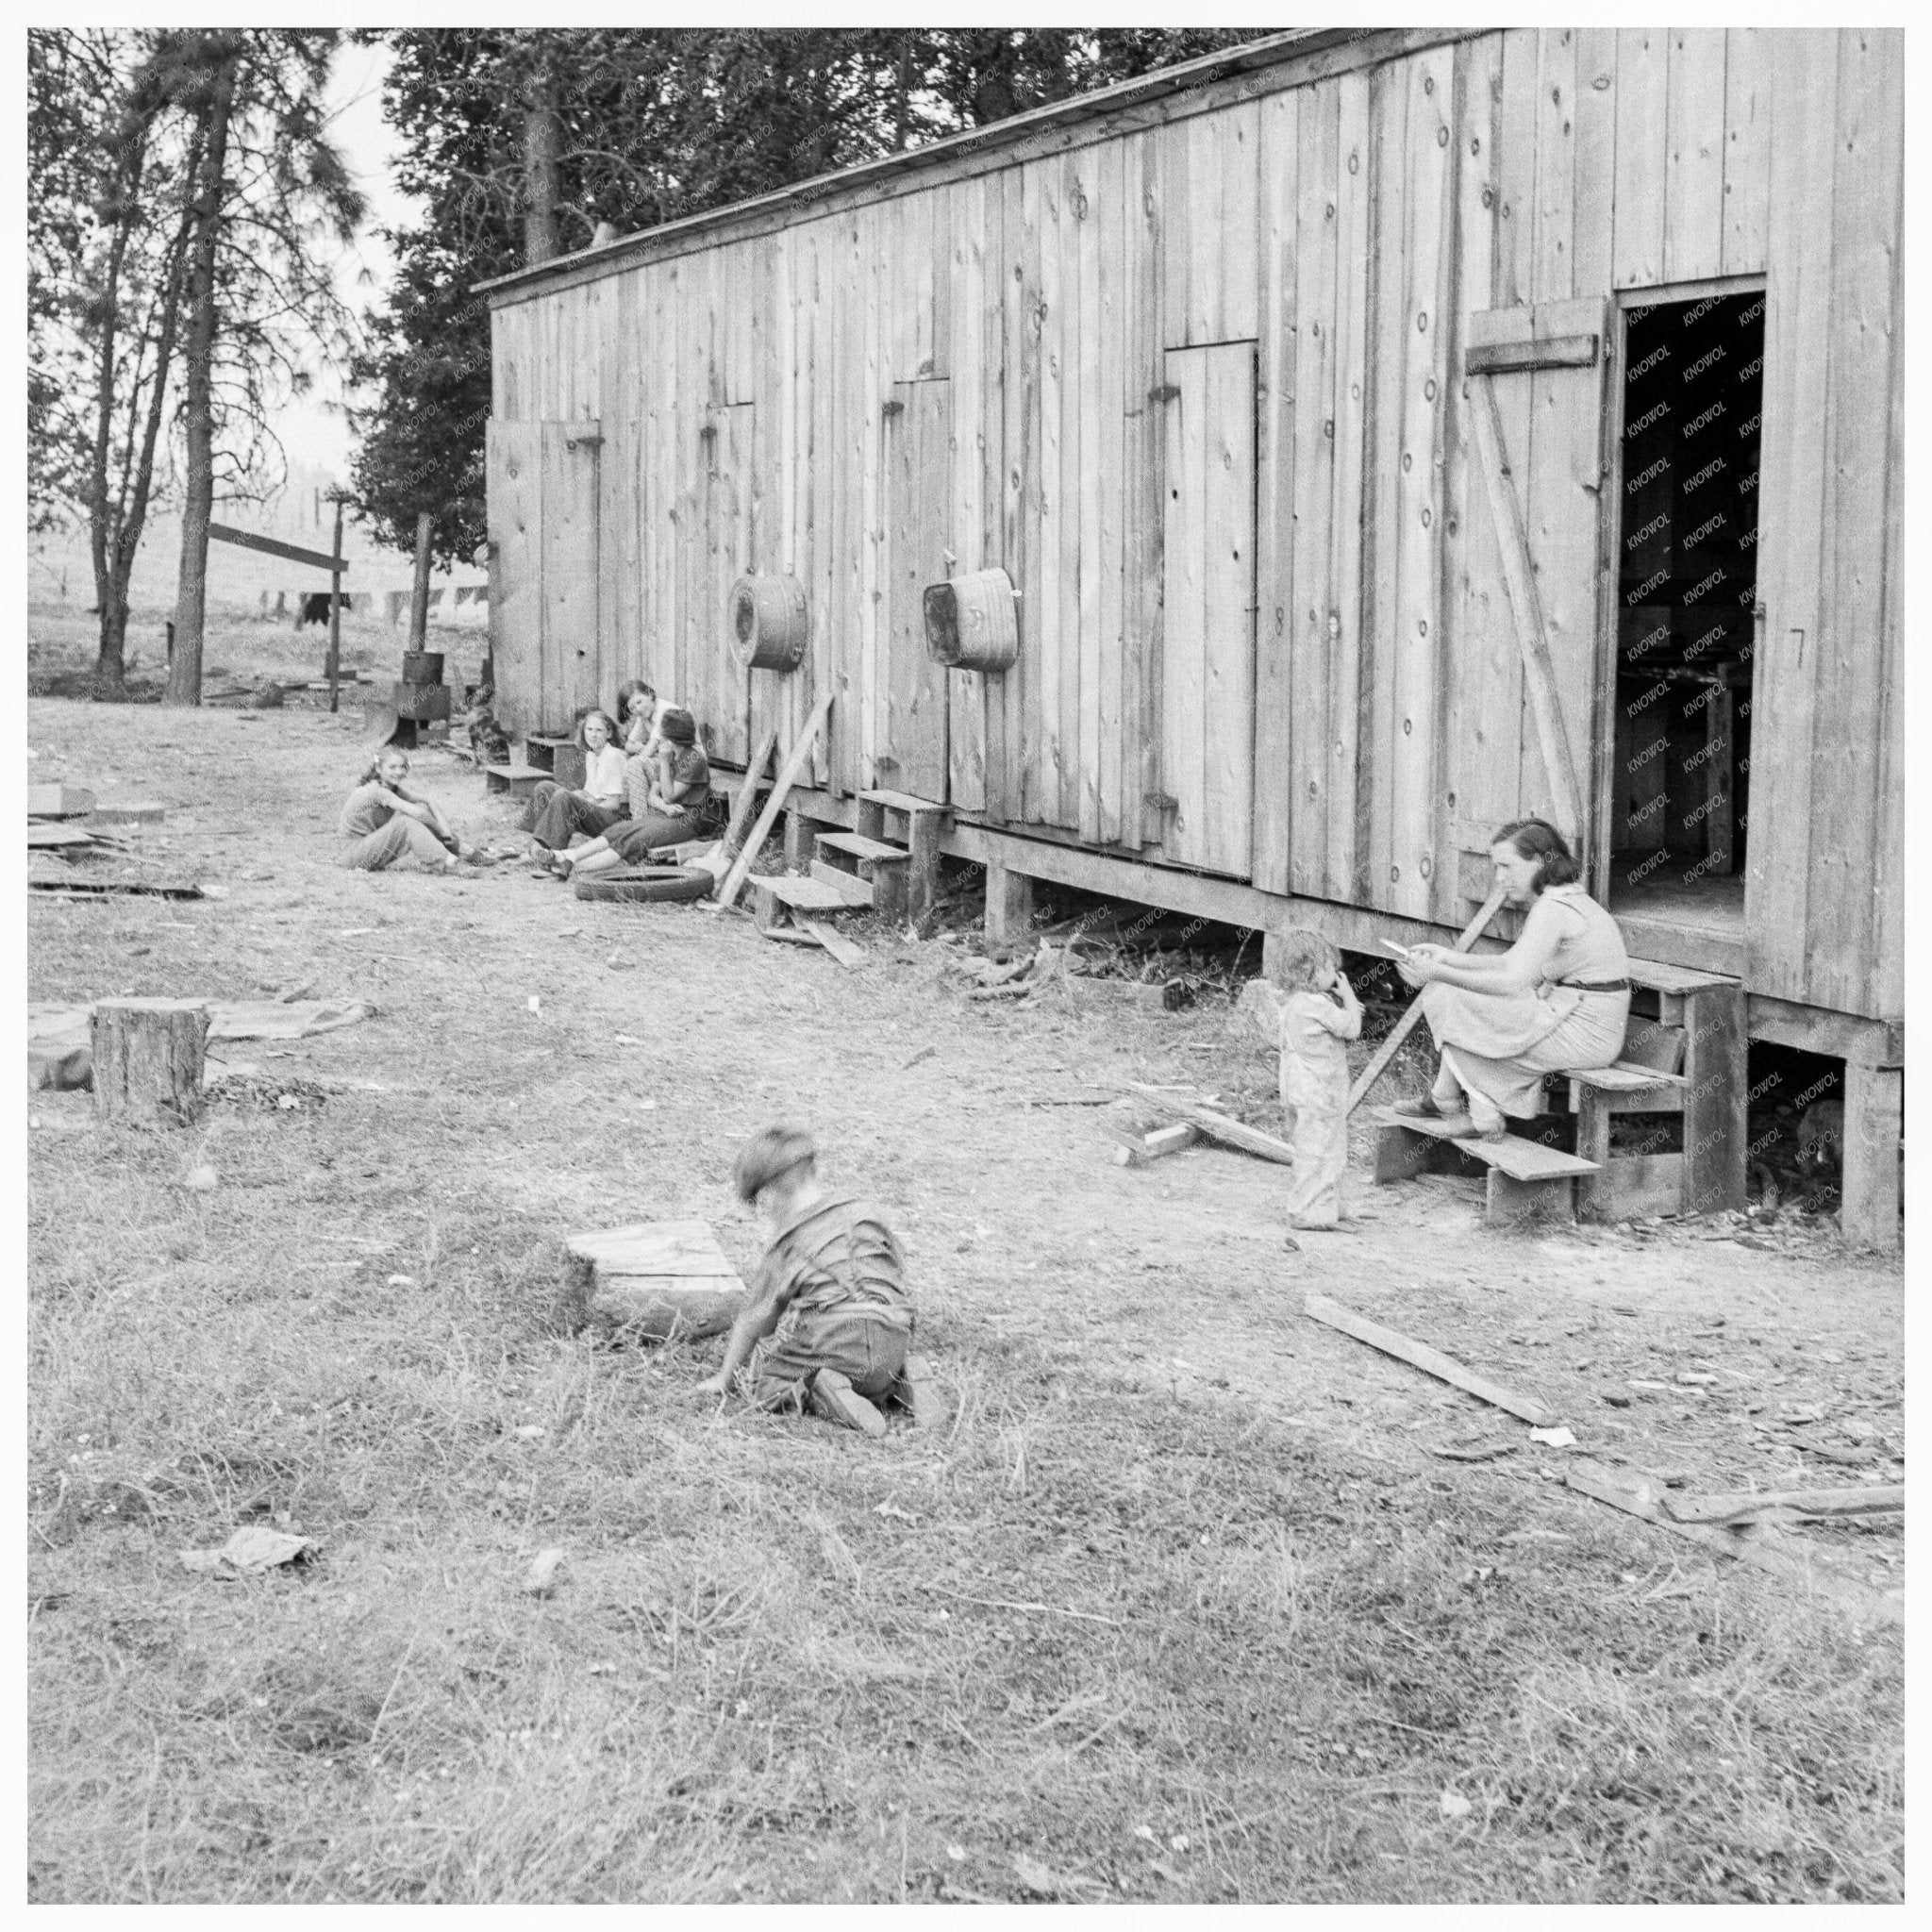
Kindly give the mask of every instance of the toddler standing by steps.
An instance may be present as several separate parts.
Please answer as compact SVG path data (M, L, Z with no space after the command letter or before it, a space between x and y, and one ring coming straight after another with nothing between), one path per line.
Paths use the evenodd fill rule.
M1342 1219L1340 1185L1347 1161L1347 1096L1350 1085L1345 1043L1359 1037L1362 1019L1361 1004L1341 968L1341 955L1330 941L1311 929L1294 928L1283 935L1280 953L1279 1090L1286 1121L1286 1136L1296 1156L1288 1211L1291 1230L1340 1231L1351 1226ZM1285 1243L1291 1249L1300 1247L1291 1233Z

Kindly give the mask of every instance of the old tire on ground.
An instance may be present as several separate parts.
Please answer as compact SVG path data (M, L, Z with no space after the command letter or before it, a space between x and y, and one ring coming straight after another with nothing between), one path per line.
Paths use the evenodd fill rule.
M691 902L706 897L713 889L713 874L700 868L647 865L606 872L574 881L574 891L577 899L628 904Z

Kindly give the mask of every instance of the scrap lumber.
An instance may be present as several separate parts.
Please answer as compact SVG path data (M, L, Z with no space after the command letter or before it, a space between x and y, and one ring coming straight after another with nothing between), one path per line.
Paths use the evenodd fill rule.
M1537 1426L1548 1426L1554 1418L1543 1405L1480 1375L1441 1352L1363 1317L1322 1295L1308 1294L1304 1308L1307 1316L1407 1362Z
M693 1219L574 1233L565 1241L563 1293L566 1307L576 1323L644 1339L700 1339L727 1329L749 1300L747 1290L707 1223Z
M1205 1138L1280 1164L1293 1166L1294 1155L1287 1143L1204 1106L1184 1100L1145 1083L1127 1081L1123 1086L1154 1103L1164 1111L1197 1127Z
M867 962L864 950L824 923L809 918L797 921L802 931L810 936L847 971L858 970Z
M1201 1137L1200 1130L1191 1123L1183 1122L1141 1135L1123 1128L1112 1129L1119 1143L1114 1153L1115 1164L1141 1167L1196 1144Z
M825 724L835 695L829 691L818 701L779 772L753 829L718 890L714 905L728 908L734 904L743 881L785 804L791 789L809 761L813 744ZM748 776L746 790L750 790L753 782Z
M1661 1499L1664 1508L1676 1522L1723 1525L1779 1517L1789 1520L1842 1520L1903 1511L1906 1503L1904 1485L1864 1485L1852 1487L1723 1493L1700 1498L1682 1499L1667 1493Z
M92 896L115 893L146 894L179 899L199 899L205 896L197 885L137 879L98 879L75 877L29 876L27 883L29 891Z
M1384 1041L1355 1083L1348 1095L1346 1112L1352 1113L1381 1075L1422 1016L1422 1001L1420 992ZM1480 910L1454 942L1453 950L1467 953L1503 907L1507 890L1500 885L1494 888Z
M96 842L94 836L80 827L58 823L30 821L26 827L26 846L28 850L64 850L93 847Z
M1647 1484L1630 1490L1588 1466L1573 1466L1564 1473L1568 1487L1756 1568L1834 1597L1864 1614L1903 1624L1903 1604L1827 1564L1819 1553L1797 1553L1771 1547L1754 1537L1751 1525L1733 1530L1700 1523L1680 1522L1665 1511Z
M767 733L745 769L742 784L735 799L724 837L722 850L727 859L735 858L742 846L744 834L757 798L758 784L776 751L778 736L775 726Z

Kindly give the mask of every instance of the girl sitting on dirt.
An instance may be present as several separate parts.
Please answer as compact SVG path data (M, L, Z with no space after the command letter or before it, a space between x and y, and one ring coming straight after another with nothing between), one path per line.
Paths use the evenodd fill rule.
M1319 933L1297 927L1283 935L1280 974L1279 1088L1288 1138L1295 1156L1288 1215L1291 1229L1335 1231L1347 1227L1341 1214L1340 1185L1346 1164L1348 1071L1345 1043L1359 1037L1363 1011L1333 944ZM1293 1250L1300 1245L1291 1233L1285 1245Z
M578 831L594 839L625 817L625 758L614 741L617 729L607 712L592 708L581 719L576 735L585 755L585 777L583 787L573 791L551 780L539 781L518 828L535 839L532 859L547 866L546 853L562 850Z
M689 711L671 707L662 713L663 750L654 758L633 760L633 774L642 768L647 782L632 791L629 820L573 852L556 855L551 869L579 875L646 862L652 850L706 836L711 817L710 774L707 756L697 744L695 722Z
M463 847L435 804L406 786L410 762L406 752L393 745L383 748L361 774L340 814L339 830L347 843L341 862L352 869L383 870L410 858L437 872L454 872L461 860L475 860L475 850Z

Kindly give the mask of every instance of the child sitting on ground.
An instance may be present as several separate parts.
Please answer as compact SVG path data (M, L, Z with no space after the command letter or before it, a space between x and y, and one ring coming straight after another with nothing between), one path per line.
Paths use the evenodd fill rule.
M1359 1037L1363 1008L1341 967L1340 954L1330 941L1312 930L1297 928L1283 934L1280 958L1279 1092L1295 1158L1288 1218L1291 1229L1333 1231L1348 1227L1341 1215L1340 1185L1346 1164L1348 1071L1345 1043ZM1286 1245L1292 1250L1300 1245L1290 1234Z
M898 1242L875 1210L849 1195L830 1192L818 1176L814 1141L801 1129L774 1125L753 1136L739 1152L732 1178L741 1198L756 1207L774 1237L754 1283L753 1301L730 1331L721 1370L700 1385L697 1392L724 1396L735 1385L758 1407L770 1409L810 1407L817 1415L878 1438L888 1426L875 1403L893 1398L913 1408L917 1422L930 1421L931 1389L924 1362L908 1353L915 1319L903 1281L904 1258Z

